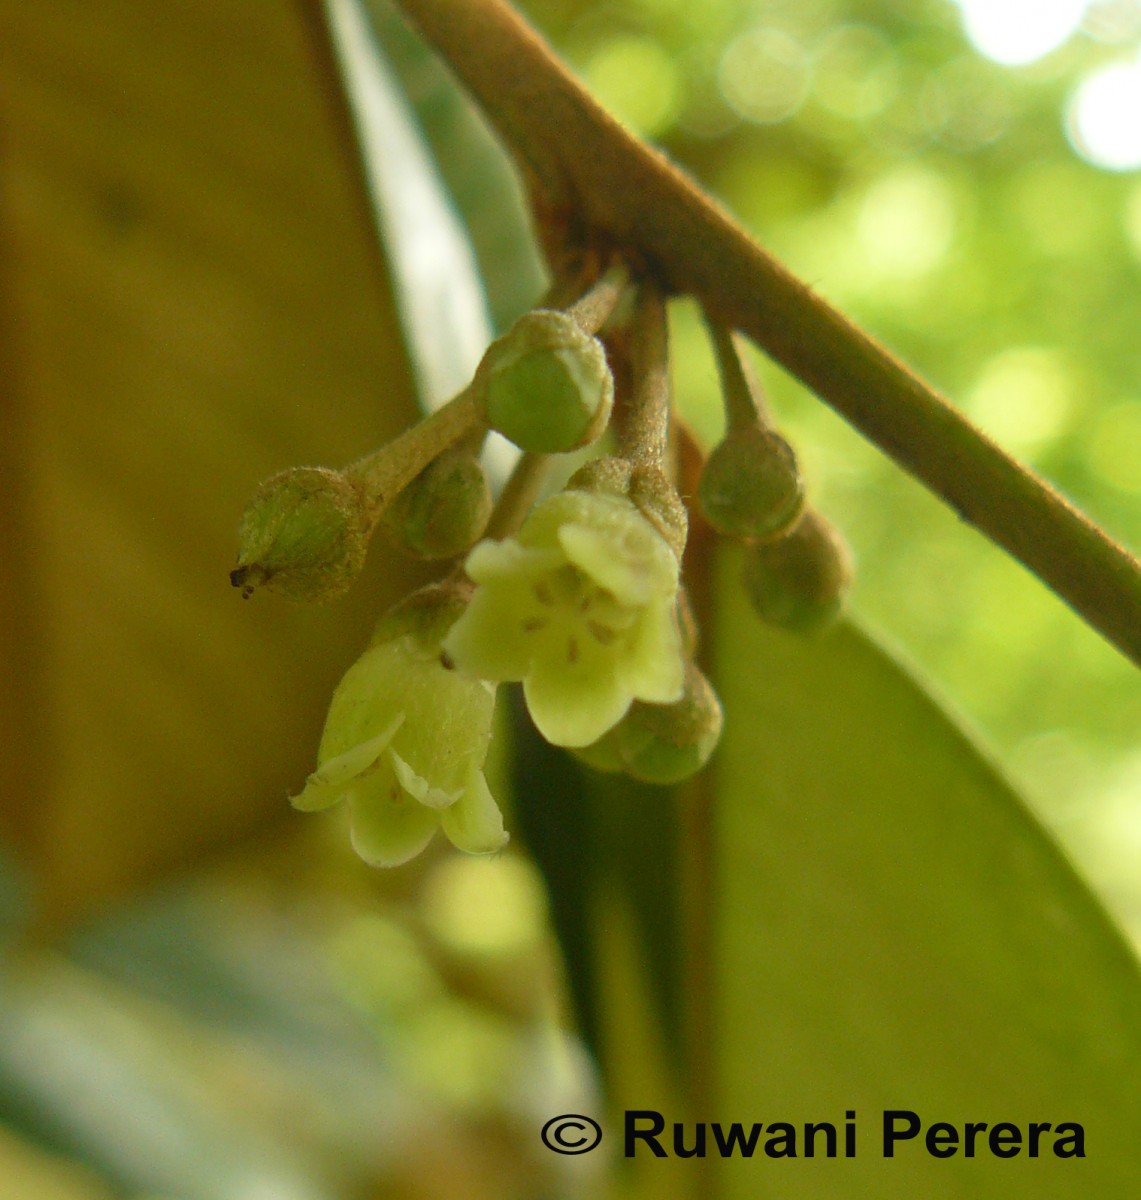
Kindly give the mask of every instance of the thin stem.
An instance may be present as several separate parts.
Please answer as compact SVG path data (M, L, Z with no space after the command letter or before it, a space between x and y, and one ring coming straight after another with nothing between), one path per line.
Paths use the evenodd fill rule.
M722 387L722 394L728 430L759 424L770 429L773 423L758 386L749 373L734 335L731 331L705 314L707 326L717 361Z
M490 539L501 540L511 536L516 532L531 509L542 487L551 458L550 455L526 452L521 456L506 483L493 510L484 536Z
M599 240L642 255L673 289L696 296L719 322L743 332L948 503L961 516L1019 559L1133 661L1141 663L1141 564L1051 488L980 433L939 394L762 250L724 211L666 159L638 141L598 106L505 0L397 0L449 62L514 149L546 213L575 212L577 223Z
M629 271L624 262L618 262L609 268L582 297L568 309L568 313L587 334L596 334L610 317L630 282Z
M345 468L344 474L365 489L370 508L370 519L375 525L390 502L440 453L484 427L481 405L477 393L470 386L443 406L407 430L393 441Z
M633 385L626 402L615 416L616 448L618 455L634 463L663 467L668 444L670 397L668 326L664 299L659 288L650 280L639 286L630 328L630 366Z

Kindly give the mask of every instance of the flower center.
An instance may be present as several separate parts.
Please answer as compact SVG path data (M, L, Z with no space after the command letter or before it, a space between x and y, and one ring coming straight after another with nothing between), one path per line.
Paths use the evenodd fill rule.
M596 649L610 646L635 623L636 612L617 600L611 592L600 586L583 571L571 564L565 564L534 581L531 590L534 602L521 621L521 629L528 634L544 632L544 640L551 639L564 644L566 664L573 666L579 663L586 649L592 646Z

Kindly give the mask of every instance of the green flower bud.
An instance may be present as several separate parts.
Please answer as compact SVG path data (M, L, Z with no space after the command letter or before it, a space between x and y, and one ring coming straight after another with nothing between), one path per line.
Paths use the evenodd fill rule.
M633 468L628 460L614 456L605 456L588 461L575 471L570 477L566 485L567 490L578 490L606 494L628 498Z
M699 482L698 495L702 510L713 528L724 535L739 538L766 539L778 536L794 524L804 509L804 486L794 451L781 435L758 424L733 427L708 458Z
M852 574L851 554L841 536L819 513L809 510L790 533L776 540L755 543L747 547L742 579L751 604L761 617L772 624L802 632L815 632L827 626L839 614Z
M443 452L402 491L385 513L385 525L409 551L425 559L447 559L466 552L482 536L492 509L492 499L484 470L475 455L459 449L451 449Z
M596 769L604 771L622 771L643 782L668 785L679 783L692 776L705 765L719 741L723 720L722 710L718 697L706 677L693 663L687 665L685 691L681 700L671 705L633 704L623 719L598 742L574 752L578 758Z
M339 472L323 468L302 467L286 470L264 482L243 514L239 528L238 566L230 573L231 582L247 597L260 585L293 601L324 602L344 593L363 568L371 529L366 498L358 487Z
M477 371L474 383L482 398L488 424L524 450L539 453L563 453L594 442L607 427L613 400L613 381L601 342L588 334L568 314L553 310L536 310L522 316L508 332L490 345Z
M426 585L408 595L382 615L374 629L370 645L404 636L412 638L423 648L434 649L439 654L439 645L451 627L463 614L471 599L473 587L470 581L449 579L443 582ZM451 669L450 663L445 662L446 669Z

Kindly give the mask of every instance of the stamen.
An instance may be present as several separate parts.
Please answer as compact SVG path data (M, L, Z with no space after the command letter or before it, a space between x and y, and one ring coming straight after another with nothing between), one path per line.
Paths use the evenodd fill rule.
M617 635L615 630L597 621L592 620L588 620L586 624L589 631L597 641L603 645L609 645L614 641Z

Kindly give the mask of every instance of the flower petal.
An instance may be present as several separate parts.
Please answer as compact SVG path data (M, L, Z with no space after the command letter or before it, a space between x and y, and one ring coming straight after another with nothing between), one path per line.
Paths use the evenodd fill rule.
M653 704L665 704L677 702L684 692L685 664L673 597L666 599L656 599L646 606L630 636L626 651L620 660L618 672L624 684L636 698Z
M474 581L481 584L505 580L530 580L539 577L557 567L563 560L564 555L554 548L534 548L524 546L512 539L497 541L489 539L481 542L470 552L465 563L465 573Z
M631 508L624 520L612 522L609 528L590 527L580 523L567 523L559 529L559 540L570 562L576 566L623 604L636 607L646 604L655 594L665 595L677 589L677 563L665 542L647 521Z
M442 813L440 823L446 835L458 849L474 854L491 853L503 848L509 839L504 827L501 813L488 787L482 771L475 768L471 774L467 787L458 801Z
M452 805L460 798L462 791L458 790L450 793L432 785L415 771L394 749L391 756L395 774L402 788L417 802L431 809L440 810Z
M555 745L578 748L593 743L617 723L629 708L634 697L618 676L611 657L598 655L570 670L561 659L538 660L524 682L524 693L531 717L542 736Z
M478 678L501 682L522 680L529 667L533 647L522 624L529 604L529 585L522 582L494 580L477 588L466 610L452 627L442 643L442 649L461 671Z
M439 823L438 814L404 794L393 778L393 786L381 789L363 788L350 793L351 823L351 841L356 853L370 865L378 867L394 867L407 862L423 851L431 840Z
M323 763L318 770L309 776L305 787L299 795L290 799L293 807L302 811L319 811L336 803L342 796L351 782L369 770L388 746L404 721L404 713L396 716L386 729L376 736Z

